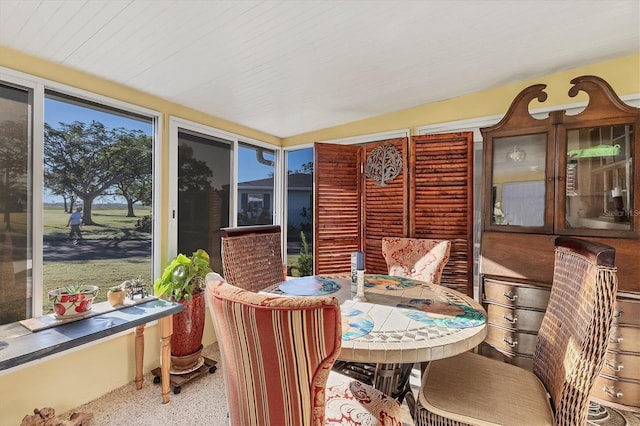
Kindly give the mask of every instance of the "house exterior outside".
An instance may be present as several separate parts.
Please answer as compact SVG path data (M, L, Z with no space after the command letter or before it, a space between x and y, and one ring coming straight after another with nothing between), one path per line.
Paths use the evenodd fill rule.
M273 222L274 181L272 177L263 179L242 182L238 183L238 203L237 208L239 225L269 224ZM313 174L293 173L288 175L287 188L287 228L292 232L310 229L312 221L313 187Z

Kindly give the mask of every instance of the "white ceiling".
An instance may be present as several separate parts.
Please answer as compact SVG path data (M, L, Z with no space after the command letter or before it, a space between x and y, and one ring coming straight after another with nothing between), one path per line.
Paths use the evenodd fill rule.
M640 0L423 0L349 1L99 0L0 0L0 44L128 86L279 137L285 137L451 98L621 56L640 53Z

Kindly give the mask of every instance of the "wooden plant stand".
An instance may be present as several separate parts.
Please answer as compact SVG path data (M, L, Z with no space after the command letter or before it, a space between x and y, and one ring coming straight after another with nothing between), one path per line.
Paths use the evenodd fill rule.
M191 372L183 374L170 374L170 383L173 388L173 393L178 395L181 391L181 386L202 375L208 371L209 374L213 374L217 370L216 361L206 357L203 357L204 363L201 367ZM159 384L161 381L161 368L159 367L152 370L151 372L154 376L154 383Z

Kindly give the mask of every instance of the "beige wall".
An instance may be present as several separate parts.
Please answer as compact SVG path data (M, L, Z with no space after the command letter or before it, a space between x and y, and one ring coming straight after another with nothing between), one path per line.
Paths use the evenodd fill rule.
M398 112L333 128L287 138L283 140L164 100L149 94L138 92L122 86L14 51L0 46L0 66L68 85L161 112L163 116L162 145L168 147L168 117L172 115L230 132L278 145L289 146L311 142L380 132L403 128L412 128L425 125L505 113L516 93L531 84L547 83L549 96L545 106L550 106L575 102L584 98L568 99L569 80L579 75L592 74L602 77L610 83L620 96L640 93L640 54L555 74L474 94ZM61 413L98 397L115 388L131 382L134 375L132 332L118 336L22 367L0 373L0 394L3 398L0 413L0 426L19 424L22 418L37 408L51 406ZM146 372L159 365L159 343L157 326L149 325L146 331L144 368ZM216 340L208 319L203 343L210 344ZM167 203L168 195L165 190L161 195L163 202ZM163 158L164 169L168 167L169 158ZM166 244L163 244L163 256L166 257ZM161 400L158 388L158 405ZM166 235L161 235L160 239L166 240ZM162 182L165 189L168 182Z

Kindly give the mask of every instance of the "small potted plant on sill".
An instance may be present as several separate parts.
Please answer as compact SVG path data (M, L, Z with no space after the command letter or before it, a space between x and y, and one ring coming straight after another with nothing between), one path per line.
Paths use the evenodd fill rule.
M188 257L181 253L174 257L166 267L161 277L154 282L154 294L158 297L163 297L182 304L184 308L183 312L173 315L173 332L171 340L172 370L188 371L193 369L199 362L202 349L202 341L205 319L205 299L204 294L205 278L208 273L212 271L209 264L210 258L207 252L201 248Z
M107 295L107 299L111 306L115 307L124 304L126 293L121 284L116 286L113 286L108 289Z
M55 289L48 292L48 300L52 303L55 317L59 319L65 319L85 314L91 310L93 301L98 293L99 287L94 285L76 284L72 284L64 287Z

